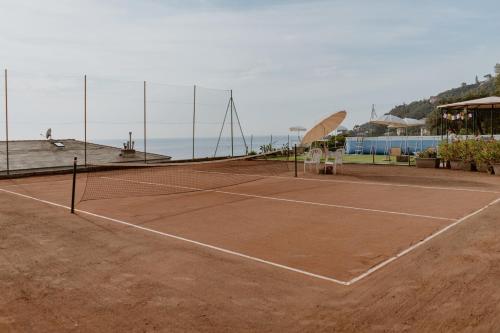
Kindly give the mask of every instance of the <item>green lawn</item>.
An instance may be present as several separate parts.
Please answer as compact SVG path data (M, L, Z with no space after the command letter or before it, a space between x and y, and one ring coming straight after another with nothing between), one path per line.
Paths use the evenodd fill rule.
M345 154L344 157L344 163L363 164L373 164L371 163L380 164L406 165L408 165L408 162L396 162L396 158L392 157L388 160L387 156L379 155L375 155L373 160L373 156L368 154L364 154L360 155L356 154ZM298 161L302 161L306 155L299 155L297 158ZM281 160L286 160L286 157L276 157L276 159ZM293 161L294 157L290 155L289 161ZM411 164L413 165L416 163L412 157ZM322 158L322 162L324 161Z

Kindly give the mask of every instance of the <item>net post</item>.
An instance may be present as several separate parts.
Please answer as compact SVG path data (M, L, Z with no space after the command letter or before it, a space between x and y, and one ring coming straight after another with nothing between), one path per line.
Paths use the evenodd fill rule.
M295 143L294 148L294 177L295 177L299 176L297 174L297 146Z
M75 201L76 185L77 164L77 157L74 157L73 168L72 190L71 207L71 214L74 214Z
M4 72L4 81L5 101L5 123L6 143L6 170L8 176L10 172L9 157L9 136L8 115L8 78L7 69L5 69Z

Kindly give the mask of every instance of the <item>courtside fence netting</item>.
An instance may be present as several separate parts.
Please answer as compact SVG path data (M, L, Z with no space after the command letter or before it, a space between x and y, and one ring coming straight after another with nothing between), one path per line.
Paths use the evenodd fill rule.
M120 161L119 149L105 150L110 147L123 148L128 144L136 150L135 157L129 162L140 161L157 162L166 156L171 156L175 159L184 159L237 156L245 155L249 150L250 139L244 137L241 115L236 112L237 99L232 97L232 90L211 88L196 85L180 85L107 78L90 75L54 75L30 73L13 70L3 71L1 86L2 104L0 122L0 172L50 168L71 167L75 155L80 165L89 165ZM65 147L55 146L60 141Z

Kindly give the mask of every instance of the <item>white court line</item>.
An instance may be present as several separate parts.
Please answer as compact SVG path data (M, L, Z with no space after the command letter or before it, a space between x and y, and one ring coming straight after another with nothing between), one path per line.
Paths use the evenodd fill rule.
M410 213L391 211L358 207L342 205L322 203L307 201L274 197L241 193L227 191L208 189L203 189L177 185L172 185L149 182L135 181L121 178L105 177L100 177L98 178L124 182L129 182L137 184L151 185L155 186L181 188L201 192L207 192L216 193L239 196L253 198L286 202L309 205L318 206L337 208L355 210L372 212L388 214L399 215L421 218L451 221L455 221L458 219L442 217Z
M288 179L308 181L318 182L337 183L343 183L364 185L381 186L404 187L424 189L440 190L449 191L463 191L470 192L485 193L500 194L500 191L489 190L473 189L466 188L426 186L422 185L402 184L383 183L369 182L355 181L332 179L320 179L300 177L281 176L271 175L247 174L233 173L229 173L210 171L196 171L199 172L212 174L231 175L236 175L256 177L267 178Z
M67 179L53 180L48 179L43 181L31 182L21 183L23 182L18 183L2 185L3 188L18 187L29 185L44 184L49 183L51 184L61 182L70 182L73 180L70 178ZM11 179L12 181L14 180L12 179Z
M116 219L81 210L75 208L75 211L87 215L146 231L163 236L186 242L243 258L294 272L346 286L349 286L363 279L384 267L390 263L411 252L441 234L463 222L473 216L478 214L491 206L500 202L500 197L485 206L465 216L428 237L394 256L371 268L364 273L348 281L344 281L305 271L244 254L196 241L182 237L162 232ZM68 210L70 210L70 207L52 202L0 188L0 192L11 194Z
M404 250L396 255L388 259L373 267L364 273L354 278L347 282L347 285L350 285L366 277L385 266L399 258L407 254L438 236L443 233L461 223L473 216L478 214L491 206L496 204L500 201L499 197L488 204L477 210L461 218L455 222L445 227L440 230L417 243Z
M251 256L238 252L211 245L186 238L163 232L124 221L108 217L101 215L78 209L75 209L76 212L127 226L178 240L204 247L221 252L232 255L269 265L291 271L312 277L343 285L347 285L347 282L333 278L309 272L284 265ZM25 198L34 200L39 202L70 210L71 208L67 206L40 199L30 196L7 190L0 188L0 191Z

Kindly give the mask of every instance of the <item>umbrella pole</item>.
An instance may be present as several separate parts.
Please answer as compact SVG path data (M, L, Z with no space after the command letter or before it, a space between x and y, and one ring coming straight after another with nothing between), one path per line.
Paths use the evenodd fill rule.
M408 128L406 128L406 146L408 158L408 166L411 166L410 152L408 146Z
M391 159L390 152L391 152L392 146L392 141L391 137L390 128L388 128L388 143L389 141L387 153L388 155L388 160L390 163Z

